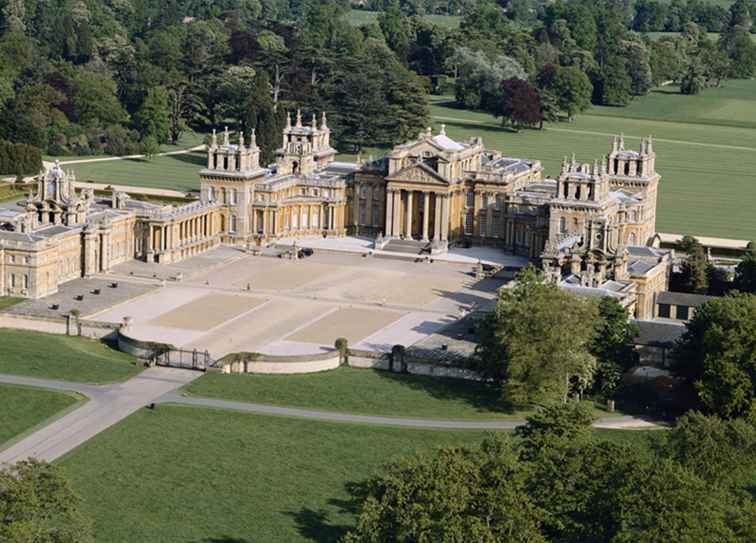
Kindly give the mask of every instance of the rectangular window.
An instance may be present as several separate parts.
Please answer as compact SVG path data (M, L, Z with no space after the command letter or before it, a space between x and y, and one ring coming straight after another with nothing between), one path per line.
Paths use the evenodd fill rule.
M232 205L236 205L237 201L237 194L236 189L230 189L229 194L229 204Z
M676 316L677 320L688 321L690 312L690 307L685 305L678 305L676 308Z
M231 233L235 233L237 229L237 217L233 215L230 217L229 226L229 230Z
M23 277L23 287L24 289L28 289L29 287L29 278L28 274L24 274Z
M10 274L10 284L12 288L15 288L16 286L16 275L14 274Z
M466 207L470 208L475 206L474 205L474 196L475 196L473 191L468 191L466 194Z
M366 224L366 209L364 205L361 205L359 209L359 224L363 225Z
M658 304L658 314L660 318L670 318L671 315L670 306L669 304Z
M472 212L468 212L465 217L465 234L470 235L473 233L474 216Z
M495 206L496 210L501 210L502 208L502 196L497 194L495 198Z

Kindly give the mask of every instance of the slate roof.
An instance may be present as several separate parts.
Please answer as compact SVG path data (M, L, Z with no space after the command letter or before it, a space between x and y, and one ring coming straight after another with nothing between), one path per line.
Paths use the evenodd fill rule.
M683 324L657 321L633 321L639 328L639 332L634 341L637 345L657 346L664 347L672 347L680 336L685 332L686 328Z
M663 304L689 306L696 307L710 300L714 299L714 297L700 294L683 293L679 292L666 291L658 294L656 298L656 303Z

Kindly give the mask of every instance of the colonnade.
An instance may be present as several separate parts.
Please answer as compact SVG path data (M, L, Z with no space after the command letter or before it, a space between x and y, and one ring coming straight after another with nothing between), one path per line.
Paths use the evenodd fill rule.
M450 210L450 194L429 190L414 190L389 188L387 193L386 214L386 235L392 237L403 237L412 238L415 229L414 219L415 197L418 198L417 207L422 210L422 226L421 235L423 241L430 241L432 228L432 240L437 241L448 241ZM430 220L432 208L434 216L432 226Z
M217 233L213 220L213 216L209 213L163 223L152 223L148 225L149 230L147 251L153 253L160 253L180 248L183 246L208 239Z

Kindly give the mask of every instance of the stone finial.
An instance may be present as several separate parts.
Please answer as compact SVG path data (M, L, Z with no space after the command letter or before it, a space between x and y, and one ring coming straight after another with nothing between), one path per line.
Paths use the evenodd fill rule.
M356 164L358 165L362 165L363 163L361 152L358 152L356 159Z
M647 140L647 144L646 153L651 155L654 151L653 150L653 137L654 136L650 135Z
M619 150L619 140L617 135L616 134L613 138L612 147L612 152L615 153Z
M321 130L329 129L328 128L326 118L326 113L327 112L323 111L321 113L321 127L320 125Z
M224 129L224 139L223 144L224 146L228 146L230 144L229 135L229 131L227 125Z
M432 136L432 129L430 126L426 128L426 133L424 134L428 137Z
M576 157L575 153L573 153L571 159L571 171L575 171L577 170L577 166Z
M299 109L297 109L296 118L296 126L297 128L301 128L302 126L302 119L301 110Z
M245 132L241 131L239 133L239 149L243 151L245 147L245 138L244 133Z
M446 134L446 126L445 124L441 124L440 130L439 134L445 136Z
M619 145L619 149L620 151L624 151L625 150L624 133L620 134Z
M561 165L561 171L562 173L566 173L568 170L568 160L567 156L564 156Z
M606 174L608 169L608 166L607 157L603 157L602 160L601 169L601 173Z
M287 111L286 118L286 128L289 129L292 127L291 120L291 116L290 112Z
M217 135L215 127L212 132L211 148L212 147L214 148L217 147Z
M316 114L314 113L312 114L312 118L311 125L313 130L317 130L317 123Z
M256 139L256 131L254 128L251 130L250 147L251 149L255 149L257 148Z
M593 169L593 173L594 175L598 175L599 173L599 169L598 160L594 160Z

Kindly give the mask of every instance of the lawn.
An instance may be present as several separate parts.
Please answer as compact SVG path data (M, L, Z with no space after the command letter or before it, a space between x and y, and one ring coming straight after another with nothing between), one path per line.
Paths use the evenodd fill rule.
M346 16L348 22L355 26L367 25L373 23L377 24L379 12L375 11L360 10L352 9ZM442 27L452 29L458 28L461 20L460 16L453 16L433 14L422 15L423 19L436 25Z
M156 157L151 160L141 159L128 159L95 163L76 164L69 166L75 173L78 181L90 181L100 183L122 184L146 187L156 187L182 191L199 190L200 182L198 172L207 165L206 154L196 153Z
M7 296L0 296L0 312L15 305L24 301L24 298L20 298Z
M0 329L0 373L21 375L38 378L46 378L88 383L103 383L124 380L137 374L141 371L136 365L134 357L107 347L104 343L92 339L49 334L31 331L8 329Z
M449 444L478 444L485 434L478 431L431 431L330 423L161 404L155 411L141 410L83 445L59 461L85 503L85 511L95 519L97 543L156 541L164 543L225 541L252 543L313 541L334 542L355 519L348 509L346 485L366 479L391 459ZM632 433L639 440L645 433Z
M0 396L2 400L2 408L0 412L0 450L10 440L31 429L51 417L75 405L81 400L72 394L51 391L27 387L5 384L0 384Z
M439 419L476 419L523 418L528 411L513 411L505 408L501 400L501 391L497 387L470 381L393 373L385 371L342 367L336 370L304 375L206 374L186 387L184 391L193 395L272 405L318 409L358 414ZM596 409L596 415L608 415Z
M26 195L24 189L10 183L0 183L0 201L10 200L20 198Z
M516 133L503 129L491 115L454 108L449 99L437 98L430 109L434 125L446 124L448 133L458 140L476 135L482 136L487 147L499 150L508 155L540 159L550 177L558 175L561 159L575 153L579 160L591 162L608 152L611 134L625 133L627 147L637 147L641 136L652 134L656 139L657 169L662 174L657 215L657 231L745 239L756 238L756 215L746 202L756 201L756 184L753 174L756 169L756 129L756 96L756 81L746 82L727 82L725 89L714 89L716 96L685 97L678 94L656 93L638 100L627 108L594 108L571 123L548 124L545 130L526 130ZM692 122L672 121L688 116ZM669 120L653 120L665 117Z

